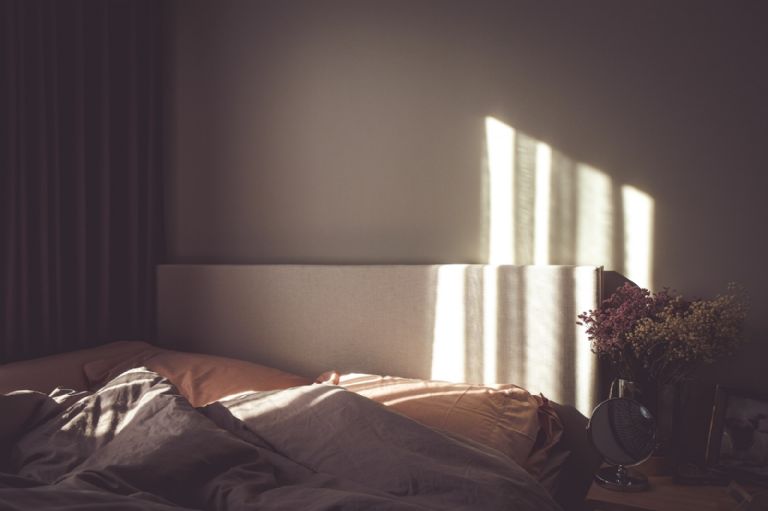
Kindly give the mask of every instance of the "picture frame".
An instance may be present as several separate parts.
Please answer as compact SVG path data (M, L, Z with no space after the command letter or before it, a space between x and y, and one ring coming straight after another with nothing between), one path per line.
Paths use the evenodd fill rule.
M735 480L763 485L768 485L768 393L754 391L719 385L716 389L705 458L707 466L722 471Z

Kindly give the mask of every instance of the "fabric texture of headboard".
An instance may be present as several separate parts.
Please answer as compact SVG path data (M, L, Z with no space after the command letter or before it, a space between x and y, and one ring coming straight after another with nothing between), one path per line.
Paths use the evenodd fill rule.
M162 265L158 267L158 337L160 346L245 359L312 377L330 369L479 383L512 382L588 414L595 403L595 361L582 327L578 326L576 315L599 304L602 268L587 266L395 265L353 266L314 265Z

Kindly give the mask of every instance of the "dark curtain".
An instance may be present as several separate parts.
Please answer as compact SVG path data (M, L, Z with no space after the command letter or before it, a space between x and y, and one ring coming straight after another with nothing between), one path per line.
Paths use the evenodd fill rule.
M122 339L151 339L154 332L155 304L155 265L161 256L163 227L161 176L161 3L153 0L0 0L0 363L87 347Z

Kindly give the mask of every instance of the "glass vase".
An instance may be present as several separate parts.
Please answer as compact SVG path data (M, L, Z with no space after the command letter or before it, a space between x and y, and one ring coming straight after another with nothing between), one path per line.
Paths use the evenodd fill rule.
M611 384L609 398L625 398L634 400L644 404L642 397L643 392L639 383L635 381L619 378L615 378Z

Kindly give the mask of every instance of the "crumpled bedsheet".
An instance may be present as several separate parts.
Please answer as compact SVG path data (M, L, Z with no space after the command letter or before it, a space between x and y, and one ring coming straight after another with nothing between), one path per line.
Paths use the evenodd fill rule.
M366 398L337 387L322 385L305 386L279 391L243 393L196 410L167 380L143 367L127 371L96 392L68 397L52 396L47 406L40 407L11 452L10 473L0 473L0 510L69 510L92 509L129 510L410 510L559 510L546 491L511 459L491 449L452 438L398 414Z

